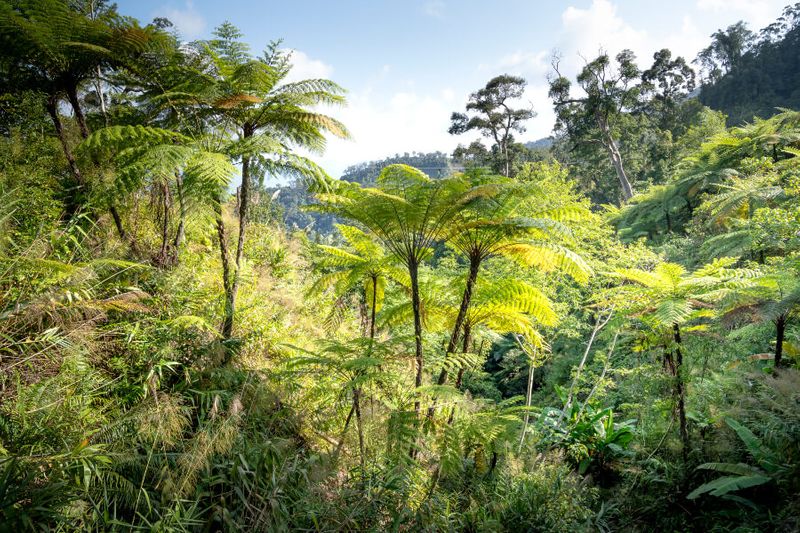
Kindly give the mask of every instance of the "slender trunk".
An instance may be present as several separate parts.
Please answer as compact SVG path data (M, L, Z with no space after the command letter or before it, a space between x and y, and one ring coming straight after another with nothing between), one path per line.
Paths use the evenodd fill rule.
M239 218L239 231L235 259L235 269L234 273L230 299L231 311L231 321L235 312L236 300L241 279L241 266L243 255L249 204L250 188L250 160L249 156L242 156L242 182L240 187L239 206L238 212ZM253 135L253 131L248 125L243 130L243 137L248 138Z
M344 427L342 431L339 443L336 448L334 453L334 457L338 458L339 455L343 446L345 437L350 423L353 415L355 411L355 402L353 404L346 419Z
M471 328L469 323L465 323L464 327L463 344L462 351L464 354L468 352L471 339ZM463 376L465 372L465 368L463 365L458 371L455 383L456 389L460 390L462 386ZM447 422L448 425L452 425L455 413L455 405L451 407ZM483 345L482 341L479 351L479 355L482 353Z
M673 330L674 340L676 344L675 351L675 391L677 398L679 421L680 435L682 443L682 454L684 462L686 462L689 449L689 438L687 424L685 404L685 387L683 377L683 357L681 347L681 342L680 329L677 324L673 324Z
M408 263L408 267L411 284L412 307L414 320L415 348L416 373L415 382L415 387L418 388L422 385L423 367L422 325L421 320L421 310L418 279L418 272L419 264L417 258L409 258ZM419 414L420 406L420 402L418 398L414 405L416 414Z
M73 187L67 187L69 192L65 206L68 218L72 218L76 214L80 207L83 193L85 192L86 184L84 179L78 167L66 137L58 112L58 99L54 96L50 96L45 104L54 126L55 130L75 183Z
M503 146L504 157L505 161L505 174L503 174L507 177L510 177L510 164L508 150L508 141L506 141Z
M123 241L128 241L128 237L127 233L124 228L121 217L116 207L112 204L109 208L110 214L111 214L116 228L119 236ZM131 245L133 248L133 243L131 240Z
M626 202L633 196L633 189L625 171L621 155L617 144L612 135L605 119L598 116L596 121L604 140L603 144L608 151L609 157L617 175L622 191L623 197L623 201Z
M613 314L613 307L603 321L598 314L594 326L586 347L584 353L576 371L576 373L568 391L567 398L559 419L563 418L568 410L571 406L578 382L595 339L598 333L610 320Z
M232 335L234 303L232 294L231 271L226 229L224 223L222 209L222 199L220 194L214 206L218 240L220 248L220 254L222 267L223 289L224 289L225 301L223 321L221 331L222 335L225 340L230 339ZM224 363L227 363L230 355L226 353Z
M359 444L360 461L361 473L363 478L365 471L365 450L363 426L361 412L360 402L361 390L359 387L354 390L353 405L355 413Z
M94 81L95 88L99 102L102 115L104 119L105 125L108 126L108 120L107 111L104 98L102 87L100 66L98 65L96 68L96 77Z
M86 121L77 93L77 87L70 85L67 89L67 96L76 118L82 138L87 139L90 133ZM123 226L122 220L114 203L110 201L109 209L115 224L120 239L124 241L128 241L132 252L136 255L137 251L136 243L131 236L129 237ZM100 165L94 156L93 161L94 165ZM102 102L102 92L99 93ZM103 105L103 112L105 117L104 103Z
M370 340L373 341L375 337L375 326L376 314L377 292L377 276L373 274L371 278L373 287L372 294L372 305L371 309L370 330Z
M171 206L171 195L168 183L164 182L161 184L162 194L162 225L161 246L157 262L162 266L166 265L168 262L170 238L169 237L170 214Z
M470 256L470 267L460 306L455 321L451 335L446 349L445 358L449 359L450 354L455 352L458 341L459 335L464 324L471 300L473 290L477 279L482 258L479 254L474 254ZM441 370L437 382L438 385L445 385L448 375L448 368L446 363ZM428 410L427 416L429 420L432 420L435 414L436 405L435 401Z
M67 96L75 115L81 134L84 139L88 138L89 133L84 113L80 104L77 92L77 87L71 85L67 87Z
M179 250L185 238L185 230L186 208L183 187L183 181L181 173L176 173L176 190L178 199L179 219L177 230L173 244L174 262L177 263L179 259Z
M786 320L786 315L782 314L775 320L776 332L776 342L774 362L774 366L776 369L782 366L782 357Z
M448 344L445 357L454 352L456 348L459 336L467 314L471 300L473 289L478 277L479 270L482 257L477 254L470 256L470 265L469 272L459 309ZM446 365L441 371L437 383L441 385L446 384L448 373Z

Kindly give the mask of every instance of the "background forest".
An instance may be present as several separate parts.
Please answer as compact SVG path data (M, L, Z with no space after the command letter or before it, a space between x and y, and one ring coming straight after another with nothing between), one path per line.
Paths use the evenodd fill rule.
M561 75L557 58L548 83L558 120L552 138L524 145L516 140L535 113L518 102L527 81L507 74L492 78L452 115L450 133L482 135L451 153L405 154L352 167L336 180L314 162L329 138L350 136L335 111L346 102L344 89L326 78L291 81L292 57L276 41L252 52L235 26L223 22L208 41L181 42L165 18L144 25L105 3L52 0L0 0L0 531L799 531L800 515L800 113L798 47L800 4L787 7L781 20L754 34L743 23L718 31L694 62L659 50L646 70L629 51L590 58L575 79ZM290 181L288 186L269 187L270 176Z

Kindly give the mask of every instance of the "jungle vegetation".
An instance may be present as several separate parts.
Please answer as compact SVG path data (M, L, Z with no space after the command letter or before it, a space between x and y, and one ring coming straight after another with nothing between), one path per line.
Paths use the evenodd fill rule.
M525 85L525 79L502 76L490 80L452 116L452 133L483 132L483 140L459 149L453 158L442 153L401 155L356 166L334 178L314 161L331 136L348 138L347 126L335 118L347 92L330 79L288 81L293 59L277 40L254 52L232 24L222 23L208 41L182 42L163 18L144 25L100 1L0 0L0 531L796 531L800 529L800 112L776 88L775 99L753 111L762 118L732 117L712 105L711 94L726 87L745 90L752 69L791 68L780 58L799 31L796 5L757 44L724 49L730 33L747 37L744 27L718 31L699 59L701 100L695 99L697 78L691 61L661 49L641 70L629 51L589 59L575 79L560 74L556 59L549 89L558 120L552 141L528 146L515 140L535 111L513 102ZM288 220L281 202L317 225Z

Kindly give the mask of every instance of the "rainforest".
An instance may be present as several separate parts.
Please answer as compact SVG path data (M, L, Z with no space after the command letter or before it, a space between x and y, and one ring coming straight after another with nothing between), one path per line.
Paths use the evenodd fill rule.
M711 34L693 58L663 47L645 57L629 48L594 48L579 58L553 54L537 78L497 68L453 101L437 134L455 143L420 151L387 144L384 158L363 158L333 171L324 162L342 146L360 141L342 111L368 104L328 77L304 77L295 69L306 57L279 42L281 28L254 47L237 25L220 18L199 38L185 38L167 15L140 22L120 6L97 0L0 0L0 531L430 531L499 532L800 531L800 4L786 6L762 29L737 21ZM553 120L540 140L526 134L546 113ZM425 4L431 17L443 16L444 3ZM547 101L543 107L527 98L533 88Z

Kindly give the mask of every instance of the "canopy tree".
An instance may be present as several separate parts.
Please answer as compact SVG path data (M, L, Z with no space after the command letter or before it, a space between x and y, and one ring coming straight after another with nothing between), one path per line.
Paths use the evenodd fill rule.
M502 174L509 177L512 172L512 159L511 146L514 132L525 133L524 122L533 118L535 114L531 108L513 108L513 101L522 98L527 81L520 77L504 74L489 80L486 86L471 94L466 107L467 113L452 112L449 134L460 135L470 131L478 131L482 136L491 138L502 157Z

